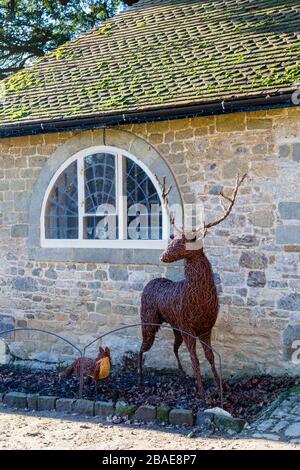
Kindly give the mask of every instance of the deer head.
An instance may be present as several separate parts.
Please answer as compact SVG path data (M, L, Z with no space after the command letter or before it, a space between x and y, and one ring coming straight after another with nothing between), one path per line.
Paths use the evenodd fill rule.
M188 259L200 254L203 250L203 245L202 240L197 238L194 234L186 235L184 233L173 238L166 249L161 255L160 260L165 263L172 263L179 260L184 259Z
M169 202L168 198L173 186L167 188L165 176L162 183L156 177L161 190L162 199L171 223L177 235L169 244L166 250L162 254L160 260L165 263L171 263L181 259L188 259L192 257L197 256L203 252L203 240L211 228L223 222L230 214L233 208L240 187L248 175L244 173L243 177L237 176L235 188L231 196L225 195L223 191L220 192L223 213L221 217L215 221L207 223L203 220L203 224L191 232L185 231L183 227L178 227L175 223L175 216L169 211ZM227 203L227 207L225 206L225 202Z

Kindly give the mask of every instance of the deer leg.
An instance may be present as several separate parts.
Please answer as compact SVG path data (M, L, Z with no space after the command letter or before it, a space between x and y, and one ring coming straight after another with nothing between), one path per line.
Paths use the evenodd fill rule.
M157 332L157 328L152 326L144 326L142 329L143 336L143 340L139 355L139 359L138 363L139 367L139 385L143 385L143 357L144 353L150 350L154 342L156 333Z
M184 335L184 341L189 352L191 359L192 365L194 372L198 389L199 394L201 399L205 400L205 393L201 377L200 367L199 360L197 356L196 347L196 339L192 337Z
M175 338L174 347L174 352L180 372L184 374L184 372L179 356L178 352L183 340L182 336L180 332L176 330L173 330Z
M204 335L200 335L199 338L206 358L210 364L212 372L214 376L218 389L219 391L221 388L221 383L220 378L216 369L215 362L214 354L212 349L211 346L211 330L210 332Z

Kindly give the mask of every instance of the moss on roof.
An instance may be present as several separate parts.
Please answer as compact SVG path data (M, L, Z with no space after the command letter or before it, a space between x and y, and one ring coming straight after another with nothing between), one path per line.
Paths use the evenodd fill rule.
M300 81L300 0L196 0L141 0L129 9L119 14L75 41L68 43L38 61L32 66L0 82L0 125L58 119L146 109L159 106L167 107L187 103L207 103L211 101L270 93L283 92L295 88L295 83Z

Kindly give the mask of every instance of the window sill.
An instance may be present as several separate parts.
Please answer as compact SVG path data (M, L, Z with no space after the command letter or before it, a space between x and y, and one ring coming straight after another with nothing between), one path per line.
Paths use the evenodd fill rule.
M99 263L118 264L151 265L162 265L160 259L163 249L154 248L150 249L151 243L148 242L149 247L147 249L141 248L91 248L93 247L85 248L76 247L78 248L67 247L69 248L56 247L52 248L48 247L29 247L29 256L31 260L39 261L83 263ZM172 263L172 266L181 265L182 261L176 263Z
M49 239L41 241L41 248L60 248L67 249L71 248L98 249L134 249L141 250L139 249L156 250L163 250L167 247L168 243L166 240L70 240L72 239L64 240L54 240Z

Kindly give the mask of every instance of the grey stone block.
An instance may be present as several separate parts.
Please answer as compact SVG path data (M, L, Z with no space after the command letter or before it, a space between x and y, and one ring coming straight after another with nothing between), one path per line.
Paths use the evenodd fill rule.
M133 249L113 250L101 250L94 252L88 249L84 249L76 248L73 252L73 261L84 262L103 263L122 264L126 264L132 262L133 256Z
M64 412L69 413L73 411L74 409L74 404L76 401L75 399L63 398L56 400L56 410L59 412Z
M282 145L280 146L279 147L279 157L281 158L285 158L289 156L290 151L290 147L287 145Z
M124 315L136 315L139 313L139 309L138 308L134 306L118 305L114 305L112 308L112 312L117 314Z
M87 311L90 312L95 312L95 303L93 302L88 302L86 305Z
M244 251L246 252L242 252L239 262L240 266L250 269L263 269L267 268L268 262L267 257L262 253L257 252L253 251Z
M98 290L101 288L101 283L97 281L93 281L95 282L90 282L88 283L88 287L89 289Z
M162 252L161 248L160 250L153 249L149 250L142 250L137 249L133 250L133 264L154 265L161 265L160 258Z
M141 264L160 265L160 261L161 249L146 250L142 249L135 250L131 248L116 250L103 250L95 251L83 248L40 248L39 245L40 240L39 227L29 227L29 258L38 261L55 261L97 263L107 263L120 265L121 264L127 265L132 264ZM175 264L182 264L180 261Z
M132 416L135 412L137 408L137 406L129 404L126 403L122 401L118 401L116 404L116 407L115 412L117 416L128 416L128 417Z
M266 277L264 272L262 271L250 271L248 276L247 285L250 287L264 287L266 284Z
M89 400L83 399L78 399L74 404L74 412L78 413L85 416L94 416L94 402Z
M196 425L202 429L210 430L211 428L211 424L213 421L213 415L205 413L202 411L198 411L196 415Z
M58 275L54 269L52 269L54 268L50 269L45 272L45 276L46 278L56 280L58 277Z
M55 406L57 398L58 397L44 396L39 396L38 399L38 410L41 411L51 411L55 410Z
M12 316L6 315L0 315L0 332L8 331L15 328L15 320ZM5 339L5 340L13 337L13 333L9 333L9 334L2 335L1 338Z
M285 431L285 436L288 437L300 437L300 421L295 423L294 423L289 426L288 427Z
M12 284L14 289L25 292L30 292L39 290L38 289L38 284L36 280L30 277L16 277L12 279Z
M285 220L298 219L299 221L300 217L300 203L298 202L283 202L279 203L279 210L281 218Z
M170 424L175 425L182 425L187 424L185 425L193 426L194 422L194 418L192 410L180 409L173 409L172 411L171 409L169 416L169 420Z
M286 226L288 225L284 226L277 227L276 232L276 241L278 244L289 245L300 245L300 225L298 226L292 225Z
M231 244L239 246L250 247L258 246L259 245L259 241L257 237L253 235L244 235L246 236L238 237L231 237L229 241L230 241Z
M236 433L240 433L244 428L246 423L246 421L242 419L226 416L218 415L214 415L214 422L217 427L219 431L224 432L232 431Z
M156 407L149 405L143 405L138 408L134 415L134 418L140 421L149 422L154 422L156 418Z
M292 153L292 157L294 161L299 162L300 160L300 144L298 143L294 144L293 143Z
M270 288L275 289L286 289L288 287L288 283L285 281L281 281L273 280L268 283L268 284Z
M116 281L127 281L128 279L128 272L126 267L112 266L109 269L109 276L111 280Z
M189 204L194 204L196 200L196 197L194 193L184 193L183 196L184 203Z
M68 262L74 261L74 253L73 249L69 248L41 248L34 246L30 243L29 255L29 259L40 261L70 261ZM78 261L82 261L79 258Z
M295 292L293 292L279 299L278 304L278 308L285 310L295 311L300 310L300 294Z
M97 401L95 404L95 416L99 416L106 417L110 416L114 414L115 410L113 402L111 402Z
M134 135L129 133L118 132L118 130L114 129L107 129L105 136L105 140L107 145L115 146L129 151L132 144L135 139Z
M2 178L0 182L0 191L8 191L10 187L9 182L8 180ZM3 163L5 163L5 159L3 162L3 158L1 162L3 166Z
M28 246L32 248L37 247L39 247L40 241L40 226L34 225L29 225L28 234Z
M27 238L28 236L28 225L24 224L18 224L12 226L11 233L12 238Z
M110 313L112 308L111 303L110 301L104 300L99 299L96 304L96 312L98 313L102 313L106 314Z
M95 273L95 279L98 280L102 281L106 281L108 277L107 278L107 274L106 271L102 270L97 270Z
M300 340L300 325L290 325L284 330L283 337L283 342L284 360L289 361L287 360L291 360L292 356L295 351L299 349L299 344L294 342L299 342Z
M27 192L23 191L21 192L16 192L14 195L14 207L16 211L25 212L28 210L29 206L29 195Z
M184 273L183 269L179 268L174 269L172 268L167 268L166 275L167 278L175 282L176 282L180 281L184 279Z
M215 272L214 273L214 281L217 286L221 285L221 278L219 273Z
M15 408L22 409L26 409L27 407L27 396L25 393L17 392L10 392L6 394L5 395L3 401L5 405Z
M210 191L209 190L209 194L216 195L220 195L221 191L222 193L223 187L222 185L217 185L213 187L212 187Z
M38 408L38 395L36 394L27 394L27 405L29 410L31 410L36 411Z

